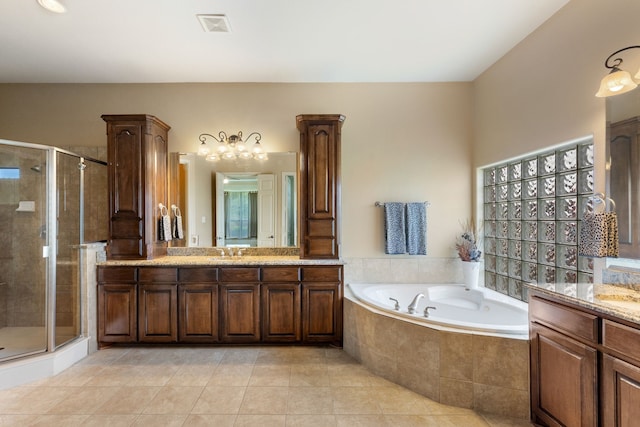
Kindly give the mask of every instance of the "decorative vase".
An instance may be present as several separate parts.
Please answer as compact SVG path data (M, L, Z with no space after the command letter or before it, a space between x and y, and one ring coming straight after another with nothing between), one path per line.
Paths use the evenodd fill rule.
M464 284L467 289L476 289L478 286L479 274L480 266L480 262L468 261L462 261L463 276L464 280Z

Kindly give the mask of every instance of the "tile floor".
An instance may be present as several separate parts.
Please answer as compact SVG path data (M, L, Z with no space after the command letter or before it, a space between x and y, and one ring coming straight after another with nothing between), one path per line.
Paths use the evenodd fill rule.
M138 347L105 349L91 355L57 376L0 392L0 426L205 426L418 426L446 426L482 427L532 426L526 421L478 414L470 410L442 405L372 374L341 350L337 349L306 347Z

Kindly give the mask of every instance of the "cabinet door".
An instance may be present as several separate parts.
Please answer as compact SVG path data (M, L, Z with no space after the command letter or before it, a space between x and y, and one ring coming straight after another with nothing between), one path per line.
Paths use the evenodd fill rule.
M261 289L262 303L262 313L263 341L268 342L298 342L301 338L301 307L300 284L263 284Z
M108 247L110 258L117 259L132 257L144 258L143 224L144 220L143 181L141 164L143 155L142 148L142 131L139 125L128 123L113 123L108 127L109 139L108 143L109 157L109 190L110 212L110 239Z
M340 160L341 128L345 117L340 115L299 115L297 119L297 127L300 132L300 233L301 258L320 258L335 259L339 258L339 243L340 181Z
M107 343L122 342L133 342L137 341L137 324L136 320L137 306L136 284L100 284L98 287L98 341Z
M260 288L259 284L220 284L221 334L221 340L225 342L232 342L241 343L256 342L260 340L260 320L259 316L260 312Z
M637 426L640 419L640 367L633 365L611 356L603 354L602 391L602 407L603 415L602 419L604 427L630 427Z
M217 285L213 284L181 284L178 291L179 309L179 342L214 342L218 341L218 292Z
M596 349L536 323L531 323L531 377L532 409L534 420L550 426L585 427L597 425L598 416L597 405L597 353Z
M138 328L138 333L140 342L173 342L177 341L177 287L175 284L164 284L142 283L139 287Z
M308 342L331 342L341 347L342 341L342 300L341 285L338 283L303 283L303 341Z

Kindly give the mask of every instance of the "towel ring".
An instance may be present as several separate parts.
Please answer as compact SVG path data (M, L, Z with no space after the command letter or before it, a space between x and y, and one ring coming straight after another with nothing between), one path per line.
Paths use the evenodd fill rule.
M609 206L609 212L615 212L616 208L616 204L615 204L614 200L608 197L605 197L603 193L594 193L593 195L589 196L589 200L593 201L594 203L593 209L596 210L596 205L602 205L603 211L601 212L606 212ZM585 207L585 214L586 212L586 205Z

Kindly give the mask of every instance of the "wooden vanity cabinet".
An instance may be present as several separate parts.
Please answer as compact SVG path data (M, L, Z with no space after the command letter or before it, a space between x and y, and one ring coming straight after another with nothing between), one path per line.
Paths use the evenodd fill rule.
M603 323L603 342L604 350L609 354L603 354L602 361L602 383L601 390L603 427L629 427L638 425L640 418L640 330L617 322L605 319Z
M177 268L153 267L140 267L138 271L138 337L140 342L178 342L178 315L177 292Z
M102 115L107 125L109 207L109 235L107 249L107 257L114 260L129 259L148 259L167 254L167 242L158 240L159 203L169 205L167 185L168 132L170 127L155 116L143 115Z
M97 289L98 313L98 343L114 343L137 342L137 269L130 267L118 267L106 269L98 268L98 280L99 284Z
M218 269L214 267L181 267L179 271L178 300L179 304L178 315L178 322L179 326L178 337L179 342L193 342L214 343L219 340L219 325L218 321L219 313L218 306L219 302L218 293Z
M640 326L544 295L530 290L529 314L530 318L530 358L532 418L534 422L548 426L604 426L629 427L636 426L640 417Z
M302 341L309 343L332 343L338 346L342 346L342 280L343 270L342 266L304 266L302 270L302 311L303 315L302 324L303 332Z
M98 266L98 303L99 343L131 342L150 343L233 343L238 344L269 343L331 344L342 347L342 287L343 267L339 265L307 266L285 265L256 267L244 266L190 266L168 267L142 266L136 267Z
M597 426L597 380L597 352L595 348L581 343L551 329L534 323L531 328L531 351L534 356L531 367L532 385L536 391L532 396L532 404L537 420L549 426Z
M339 259L340 241L341 177L340 173L341 153L341 128L346 116L334 114L325 115L297 115L296 124L300 134L299 181L299 223L300 257L311 259Z
M261 337L260 330L260 269L256 267L232 267L220 269L220 302L221 342L244 343L259 342Z
M262 272L261 306L262 312L262 336L264 342L299 342L301 338L302 323L301 318L301 298L300 267L263 267Z

